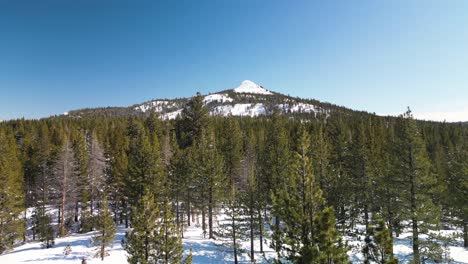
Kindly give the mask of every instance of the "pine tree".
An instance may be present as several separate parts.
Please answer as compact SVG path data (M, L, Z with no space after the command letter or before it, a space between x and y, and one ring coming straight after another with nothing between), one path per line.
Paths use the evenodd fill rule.
M209 123L208 109L204 105L203 101L204 97L198 92L188 103L184 108L180 116L176 121L177 139L181 148L184 149L194 144L202 134L204 130L205 130Z
M0 130L0 214L0 254L12 247L16 240L22 237L25 231L24 222L20 217L20 213L24 210L24 199L22 169L21 164L18 158L18 152L15 140L11 133Z
M228 240L227 246L231 247L233 250L234 263L237 264L238 262L238 257L240 253L240 243L248 238L246 233L249 229L248 224L248 219L245 218L244 205L243 207L241 196L236 186L232 185L228 196L225 203L227 219L225 223L221 224L220 229L222 236Z
M172 210L172 206L168 199L166 199L163 205L162 217L159 221L158 229L156 232L159 238L159 247L155 250L155 254L154 258L159 260L165 264L171 264L180 263L182 259L183 255L183 250L182 241Z
M449 155L451 161L449 165L448 190L451 207L450 210L456 216L455 224L463 228L463 233L464 247L468 249L468 190L468 133L465 133L463 143L453 150Z
M335 219L333 209L332 207L328 207L323 210L318 216L315 221L316 229L318 233L317 242L317 247L315 248L315 252L313 252L316 263L339 264L346 263L350 263L348 259L347 252L347 246L343 245L341 238L336 230L335 225Z
M281 191L281 188L285 186L289 175L290 154L288 138L284 117L275 112L272 118L272 125L266 137L265 155L266 155L265 159L263 162L263 172L265 176L266 183L269 191L276 195L274 192ZM274 248L279 258L281 251L281 245L277 243L281 238L276 236L281 235L280 229L281 216L276 214L274 216L273 238Z
M40 205L35 208L33 216L33 227L40 241L45 248L50 248L54 246L55 242L55 232L51 224L51 218L46 212L45 205Z
M218 197L224 185L223 178L223 172L222 168L223 164L223 160L216 147L215 140L212 129L207 129L196 142L195 156L194 154L195 161L192 165L192 169L195 174L193 178L195 185L195 190L198 196L196 201L202 213L202 228L205 235L207 226L206 223L206 218L208 218L208 238L214 238L213 229L213 212L215 208Z
M410 219L412 234L413 262L417 264L421 263L420 244L420 234L428 233L429 230L438 229L440 208L436 207L431 198L431 192L435 186L435 178L430 176L430 165L422 136L412 115L410 109L406 113L399 118L398 129L398 135L397 154L399 158L397 166L397 174L400 178L401 183L400 187L401 197L407 209L405 212L407 217Z
M129 127L130 141L130 149L128 155L128 174L126 186L130 205L135 206L146 188L153 189L162 188L163 176L162 164L160 158L159 146L156 138L153 138L155 142L151 143L147 134L142 124L135 120Z
M366 236L366 245L363 249L363 254L369 258L365 261L372 261L381 264L397 264L398 260L393 256L393 243L391 234L385 223L383 219L379 218L380 219L376 220L375 226L369 226L367 235Z
M165 200L162 206L162 212L158 203L155 201L153 193L147 192L140 200L138 205L134 212L132 219L132 226L133 230L128 232L123 243L125 249L129 255L128 259L129 263L180 263L183 253L182 242L175 220L169 200Z
M160 217L160 212L158 204L155 202L154 195L147 191L141 198L133 212L131 222L132 230L127 232L123 242L123 248L127 251L128 257L127 259L129 263L134 264L141 263L139 264L153 263L157 262L152 255L155 250L156 243L160 243L159 238L155 232L157 229L158 220Z
M94 217L91 212L91 203L89 197L88 191L84 190L82 194L81 205L80 229L80 232L85 233L89 232L89 231L93 230L94 226Z
M245 179L245 185L242 196L246 215L247 213L250 238L250 262L255 262L254 240L255 240L257 231L263 229L263 221L258 221L259 219L258 211L262 211L261 203L258 199L259 190L259 185L256 168L257 162L256 151L255 153L256 143L255 138L252 131L248 139L245 155L242 161L242 174ZM261 244L263 244L262 238L260 240ZM261 212L260 217L261 219Z
M108 256L108 252L106 251L106 247L110 245L114 241L114 237L117 229L113 221L111 213L108 207L108 203L105 195L100 203L99 212L97 218L97 224L96 228L98 232L93 238L93 243L97 248L97 252L94 257L100 257L103 261L105 256Z
M129 222L128 223L129 217L128 194L126 191L126 180L128 169L128 158L127 153L128 145L128 141L125 135L124 129L122 124L113 124L111 132L108 138L109 142L106 144L107 148L106 155L109 161L109 166L107 167L108 179L107 185L110 192L110 199L114 206L114 216L119 219L121 225L125 219L126 228L128 228Z
M88 152L86 147L85 132L79 131L74 131L73 136L73 150L75 154L76 160L76 173L77 183L76 190L77 194L75 198L75 222L77 222L79 218L83 219L83 198L85 191L88 195L90 185L88 179L88 171L89 157ZM80 203L81 201L81 214L79 209Z
M307 263L315 261L312 252L315 245L316 231L314 225L314 219L325 203L322 197L322 192L315 181L309 156L310 140L309 135L303 127L300 131L300 135L297 146L292 158L291 171L288 178L288 183L277 189L272 198L273 202L273 213L281 217L284 223L280 228L274 230L274 244L281 247L281 252L286 252L288 259L292 260L298 263Z

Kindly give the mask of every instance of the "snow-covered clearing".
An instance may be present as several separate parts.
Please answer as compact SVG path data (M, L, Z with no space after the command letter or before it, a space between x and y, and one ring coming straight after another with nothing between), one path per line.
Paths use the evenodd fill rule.
M56 238L54 247L49 249L43 249L40 242L30 242L16 247L11 251L0 255L0 264L27 263L52 264L53 263L81 263L82 257L86 258L87 263L103 263L116 264L127 263L126 254L125 250L122 248L121 241L127 230L124 226L119 226L113 245L109 250L110 255L102 261L98 258L92 258L97 250L92 244L92 238L95 232L91 232L84 234L75 234L62 238ZM183 245L184 243L184 255L188 255L191 247L193 256L193 263L199 264L210 263L234 263L233 249L226 245L230 240L227 238L219 238L215 240L205 238L201 226L201 217L198 216L196 221L184 231ZM404 233L394 240L394 251L401 263L408 263L410 258L411 252L410 233ZM353 247L348 253L353 263L362 263L362 258L361 249L364 239L364 235L354 237L343 237ZM464 263L468 264L468 250L462 247L462 240L458 239L455 244L450 246L450 257L455 261L451 263ZM265 254L260 254L260 241L255 240L255 258L258 263L268 263L268 260L272 260L276 255L273 250L269 246L270 242L267 238L263 243ZM244 240L240 242L241 246L241 251L239 255L239 263L249 263L250 240ZM225 214L220 213L214 224L223 223L228 220ZM63 255L64 249L69 244L72 250L68 256ZM358 225L355 231L360 232L363 227ZM453 233L455 231L441 231L447 234Z

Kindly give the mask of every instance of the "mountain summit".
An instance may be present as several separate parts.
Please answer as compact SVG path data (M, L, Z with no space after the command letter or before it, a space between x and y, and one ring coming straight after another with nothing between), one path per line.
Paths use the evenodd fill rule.
M233 88L234 92L238 93L242 93L259 94L271 95L273 94L259 85L249 80L246 80L242 82L241 85L234 89Z
M261 86L250 80L244 80L238 87L206 95L204 95L203 101L212 116L248 116L252 117L262 115L267 115L277 111L284 114L305 114L317 116L318 114L326 116L333 112L340 111L352 111L345 108L311 99L306 99L288 96L268 90ZM127 107L113 107L75 110L68 112L68 115L74 117L85 117L102 115L109 116L144 115L152 112L156 112L164 119L174 119L179 116L185 106L191 98L164 99L156 99Z

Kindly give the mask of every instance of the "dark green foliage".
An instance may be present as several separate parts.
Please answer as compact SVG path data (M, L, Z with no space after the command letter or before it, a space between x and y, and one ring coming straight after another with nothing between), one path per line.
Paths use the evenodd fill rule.
M149 191L140 200L137 207L135 208L131 223L133 230L128 232L123 242L124 247L129 256L128 259L129 263L180 263L183 251L182 242L179 231L177 227L170 202L166 199L160 206Z
M0 214L0 254L12 247L17 240L22 237L25 230L24 225L24 221L19 217L24 208L24 204L23 181L21 164L19 159L16 145L13 137L11 133L0 130Z
M385 223L383 219L378 219L374 226L369 226L367 234L365 240L365 246L363 249L363 254L369 257L366 259L366 263L370 263L369 260L381 264L397 264L398 260L393 256L393 243L391 234Z
M316 245L317 235L314 224L314 220L326 201L322 197L322 192L315 180L309 156L310 142L310 137L306 131L302 127L296 149L292 154L291 163L291 170L287 179L287 184L278 186L272 197L274 215L279 216L283 221L282 225L274 230L274 244L276 248L280 248L280 252L285 252L287 258L299 263L308 263L314 261L314 257L312 252Z
M315 250L311 250L312 254L314 258L317 263L327 263L332 264L350 263L348 259L347 250L347 246L343 244L342 240L335 227L335 219L333 209L332 207L328 207L323 210L316 219L315 224L318 233L317 240L317 245Z
M439 228L440 216L440 208L433 202L432 197L437 187L437 179L431 175L430 165L426 150L421 133L416 124L409 109L400 119L396 127L398 140L396 145L395 154L399 158L395 167L397 176L399 180L400 196L405 209L403 212L410 221L412 233L413 261L415 264L421 263L420 244L420 234L428 234L429 230L436 230ZM437 243L433 246L437 247Z
M47 214L44 206L40 205L40 206L36 207L33 216L33 227L35 230L35 232L45 248L50 248L54 246L55 242L55 232L51 224L51 217Z
M17 120L0 123L0 184L10 187L1 189L0 211L1 237L2 251L32 234L51 246L55 234L45 210L60 208L61 227L66 227L65 222L86 232L98 227L91 214L99 212L99 200L104 191L109 194L109 206L114 223L132 225L134 232L128 236L129 248L142 262L140 244L146 233L138 231L153 226L150 236L161 238L158 227L168 211L168 235L175 241L167 244L178 245L185 226L193 224L195 215L202 218L202 227L208 237L216 239L216 213L223 207L234 214L234 225L248 232L244 235L236 234L236 250L243 251L238 242L248 235L251 241L266 238L268 228L274 231L275 248L281 257L304 263L312 259L336 263L345 262L341 253L347 249L340 243L339 235L356 236L356 224L365 224L368 249L364 254L367 261L373 261L377 249L391 257L390 238L410 229L414 232L415 261L444 261L447 257L444 251L445 238L431 236L426 240L418 238L438 230L441 225L455 225L464 229L465 246L468 245L467 189L468 161L467 154L468 128L460 124L423 122L412 119L409 113L402 117L382 117L323 104L318 106L333 109L328 115L294 114L251 117L210 117L207 110L220 104L211 102L204 107L203 96L198 95L190 101L185 99L176 100L176 108L186 104L183 114L176 120L160 120L157 114L145 113L124 117L113 116L122 109L107 109L103 116L96 111L78 111L72 116L37 120ZM32 231L25 236L24 222L20 216L26 207L36 207ZM274 105L286 98L293 102L297 99L276 95L264 97L267 112L274 112ZM151 192L153 204L141 205L142 195ZM252 100L226 90L229 96L246 103ZM386 230L379 222L369 221L376 214L384 218ZM73 168L66 173L57 170L59 164ZM147 222L153 215L144 213L149 205L155 215L152 222ZM321 211L331 205L336 211L336 220L330 211ZM334 242L334 247L321 240L320 235ZM166 258L155 253L152 258ZM255 260L254 252L251 247L250 256ZM230 196L234 186L235 197ZM125 113L135 111L124 108ZM383 261L393 261L387 256Z
M232 185L227 199L225 204L226 210L227 219L225 223L220 226L221 235L229 241L227 245L233 249L234 263L237 264L238 262L238 257L241 251L240 246L241 242L247 239L247 235L246 234L249 228L247 224L247 220L244 211L244 207L241 200L241 196L236 186Z
M104 260L105 256L108 256L108 251L107 253L106 248L114 241L114 237L117 229L113 221L111 213L108 207L108 202L105 196L100 202L100 206L96 221L96 229L98 233L93 237L93 244L97 247L97 251L94 257L98 257Z
M155 201L154 197L151 193L147 192L139 201L134 211L131 222L132 231L127 232L123 242L123 245L128 254L128 262L134 264L139 263L143 264L148 263L155 263L156 260L152 254L160 238L154 231L157 230L157 224L160 217L160 210L158 205Z
M158 234L159 240L159 248L157 248L155 258L166 264L173 264L180 263L183 257L183 253L182 240L175 219L172 206L169 200L167 199L163 202L162 211L162 216L157 227L158 229L154 231Z

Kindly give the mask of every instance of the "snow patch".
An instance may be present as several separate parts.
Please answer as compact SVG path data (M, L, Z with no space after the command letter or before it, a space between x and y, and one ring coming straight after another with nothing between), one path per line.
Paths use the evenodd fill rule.
M204 104L208 104L212 102L221 102L219 103L231 102L234 100L225 94L211 94L206 96L205 95L204 101L203 99Z
M212 115L225 116L230 116L228 115L237 116L249 116L254 117L256 116L265 114L266 112L264 105L260 103L256 103L258 104L244 104L226 105L218 106L213 109L210 114Z
M241 85L234 89L234 92L239 93L261 94L268 95L272 95L272 93L259 85L249 80L246 80L242 82Z
M278 109L279 109L286 113L290 112L293 113L313 113L318 112L318 109L314 106L316 105L302 103L299 103L295 104L279 104L277 105Z
M174 120L173 119L177 118L178 115L180 115L183 109L180 109L178 110L164 114L162 116L161 115L162 119L170 120Z
M171 107L175 106L175 104L171 102L167 101L163 101L157 100L159 101L154 101L146 103L145 103L134 108L136 110L138 110L143 112L147 112L148 110L152 110L156 112L162 112L164 108Z

